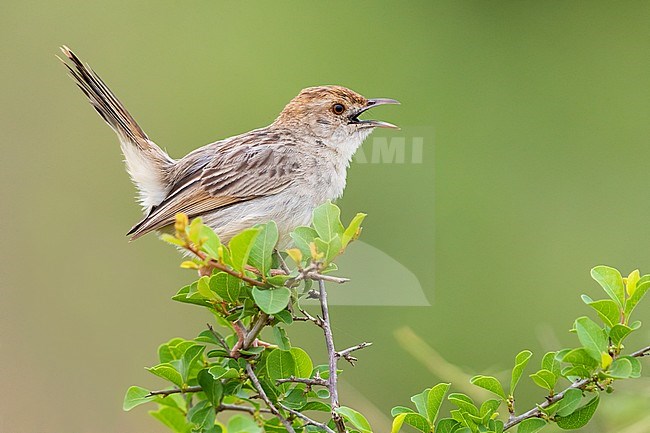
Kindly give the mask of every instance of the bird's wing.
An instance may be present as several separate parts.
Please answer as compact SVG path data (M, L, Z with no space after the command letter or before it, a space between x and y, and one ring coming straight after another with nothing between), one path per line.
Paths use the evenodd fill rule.
M149 232L173 224L176 213L183 212L192 218L223 207L257 198L276 194L285 189L296 177L301 168L295 155L281 143L266 143L261 144L252 144L242 143L238 145L226 146L214 151L210 156L209 162L189 171L175 182L166 198L158 205L152 208L148 215L131 229L128 235L135 239Z

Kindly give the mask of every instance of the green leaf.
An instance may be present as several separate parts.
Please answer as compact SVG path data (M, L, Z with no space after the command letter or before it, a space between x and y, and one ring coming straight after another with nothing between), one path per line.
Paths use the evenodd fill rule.
M179 371L183 379L183 383L187 383L189 379L190 375L190 371L194 365L202 356L205 346L197 345L193 345L188 347L181 358L180 363Z
M318 235L318 234L313 228L309 227L300 226L295 229L290 235L294 242L296 247L299 249L304 257L311 257L311 251L309 246L314 240Z
M261 226L261 230L254 243L249 255L248 261L250 265L261 271L263 275L268 275L272 265L272 255L275 247L278 241L278 231L276 223L273 221L269 221L269 222Z
M225 272L220 272L210 277L209 282L209 288L221 298L230 303L235 303L237 302L241 292L242 282L240 279Z
M342 248L341 239L339 235L334 235L331 240L325 241L319 238L314 239L314 242L319 252L323 253L325 262L329 262L335 258L341 252Z
M208 400L213 406L218 407L221 402L223 395L223 386L220 380L214 378L214 377L207 369L203 369L198 373L197 378L198 382L206 396Z
M620 309L624 309L625 299L625 289L622 277L619 271L613 268L605 266L596 266L591 271L592 278L598 282L612 300L616 302Z
M430 433L431 427L427 419L423 416L417 413L401 413L395 417L392 424L391 433L395 433L399 432L403 424L406 423L411 426L424 433Z
M625 338L634 330L626 325L618 324L611 328L609 332L609 336L613 344L617 346L622 343Z
M216 417L215 409L208 400L203 400L192 406L188 412L187 417L195 426L193 430L202 432L214 426Z
M301 412L308 411L331 412L331 406L328 404L318 401L311 401L309 402L308 402L302 407L300 409Z
M289 325L293 323L293 319L291 314L288 310L283 310L273 315L276 319L281 322Z
M619 358L614 360L609 369L607 373L610 377L614 378L623 379L630 378L633 371L632 364L629 359L625 358Z
M274 338L280 350L284 350L287 351L291 349L290 341L284 328L275 325L272 329Z
M546 426L547 422L542 419L538 418L530 418L523 421L519 424L517 429L517 433L534 433L539 431Z
M144 388L136 386L131 386L127 391L123 403L123 411L129 411L133 408L142 404L149 402L155 398L155 396L150 396L150 391Z
M412 409L404 406L396 406L391 409L391 416L394 417L400 414L405 413L414 413L416 412Z
M174 366L168 363L163 363L147 369L149 371L155 375L169 381L179 387L182 387L184 383L181 375Z
M612 300L600 300L596 301L593 301L586 303L596 311L601 319L607 326L612 327L620 322L621 314L621 310L616 302Z
M206 307L210 307L211 303L197 293L196 287L197 289L197 282L195 282L190 285L185 286L178 291L177 294L172 297L173 300L184 303L203 306Z
M553 390L557 381L557 377L549 370L542 369L537 372L530 375L531 379L539 386L550 391L554 391Z
M202 276L197 282L196 288L198 293L205 298L213 300L220 300L220 298L211 290L209 282L211 278L206 276Z
M594 368L598 366L601 360L600 357L596 360L589 355L585 348L577 348L570 351L566 353L562 359L562 362L585 366L590 368Z
M628 360L631 364L632 368L632 371L629 376L631 378L639 378L641 375L642 365L639 359L638 358L627 355L618 358L620 361L620 359L624 359Z
M573 378L585 378L590 377L593 369L582 365L573 365L575 366L566 367L562 369L561 375L566 378L572 381L576 379Z
M650 288L650 275L645 275L637 282L636 287L632 294L628 299L625 308L625 316L629 318L635 308L648 291Z
M211 330L207 329L200 332L201 333L193 340L197 342L208 343L221 346L222 344L220 340L215 336L215 334L223 340L223 336L220 333L213 329Z
M219 365L216 365L209 368L208 371L213 377L215 380L222 379L228 379L237 378L241 376L237 369L233 368L226 368Z
M479 412L480 416L484 421L492 415L498 408L501 404L503 400L495 399L491 399L484 401L481 405Z
M185 351L191 346L195 345L194 342L185 340L181 338L174 338L165 343L159 346L158 350L159 358L161 363L166 363L175 360L180 359Z
M432 425L434 424L438 415L440 407L443 401L445 395L448 391L451 385L452 384L446 383L439 383L430 389L427 395L426 405L426 409L427 417L429 421Z
M564 392L563 398L556 403L555 410L558 416L567 416L574 412L580 404L582 397L582 391L574 388L570 388Z
M363 213L357 213L348 226L344 231L341 237L342 244L342 248L345 249L350 242L355 239L357 235L361 228L361 224L367 215Z
M532 355L532 352L528 350L524 350L516 355L515 360L515 364L512 371L511 378L510 391L510 395L514 395L515 389L521 377L526 366Z
M303 378L309 378L312 372L313 368L313 363L311 359L307 353L303 349L296 347L290 348L290 352L294 359L295 367L295 376Z
M289 289L285 287L280 287L272 289L263 290L255 286L252 290L252 294L256 304L258 305L261 310L268 314L275 314L285 309L290 301L291 293Z
M451 418L442 418L438 423L435 428L435 433L456 433L460 426L459 422Z
M220 240L218 236L209 226L203 225L201 228L200 236L204 241L201 249L210 256L211 259L218 260L219 258L218 250L221 245Z
M431 389L427 388L422 392L418 394L412 396L410 400L414 403L419 414L426 418L427 418L428 414L427 408L428 394Z
M248 228L234 236L229 243L230 254L233 268L238 271L243 271L245 265L247 264L250 252L261 230L258 226L252 228Z
M470 397L464 394L460 393L453 393L448 396L448 400L458 407L458 408L467 413L474 416L479 416L479 411Z
M507 397L500 382L494 377L488 376L478 375L471 378L470 382L475 385L491 392L504 399L507 399Z
M566 430L580 428L586 425L592 417L596 410L599 403L599 396L597 395L586 404L569 415L564 417L557 417L556 420L559 427Z
M340 407L335 410L339 414L353 425L362 433L372 433L372 429L366 418L360 413L350 408L345 406Z
M604 330L597 325L597 324L587 317L581 317L576 320L574 325L580 342L588 354L600 364L601 358L601 353L607 352L608 343Z
M160 421L174 432L177 433L189 433L192 429L193 425L185 420L185 414L180 409L168 406L165 406L156 411L150 411L149 414Z
M266 359L266 367L269 378L274 381L283 378L288 378L296 375L296 365L294 356L291 352L278 349L273 349L268 355Z
M263 431L262 427L260 427L254 419L249 416L246 416L237 414L231 417L228 421L226 432L231 433L262 433Z
M322 239L326 242L328 242L338 235L340 239L344 232L344 228L340 220L340 209L335 205L330 202L324 204L317 207L314 211L312 224L318 235Z
M561 367L560 361L556 359L557 352L549 352L544 355L541 363L542 369L544 369L552 372L556 377L560 377Z

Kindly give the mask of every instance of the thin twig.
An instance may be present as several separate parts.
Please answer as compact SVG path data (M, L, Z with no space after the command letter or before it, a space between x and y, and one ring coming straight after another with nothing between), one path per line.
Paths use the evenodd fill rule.
M206 323L209 330L212 334L219 342L224 349L228 351L230 350L226 342L214 329L210 323Z
M247 412L253 415L258 412L267 413L271 413L270 409L263 408L257 409L253 407L244 405L226 404L222 403L216 408L216 412L224 411L226 410Z
M359 360L349 354L355 351L362 349L372 345L373 344L368 342L364 342L335 353L338 358L343 358L349 362L353 366L355 365L353 364Z
M650 356L650 346L648 346L635 352L630 355L630 356L635 357L639 357Z
M329 361L329 385L331 408L331 414L339 433L346 433L345 425L341 416L336 411L340 406L338 397L337 378L337 358L330 323L330 318L324 279L318 281L320 302L322 314L322 327L325 338Z
M302 309L298 309L303 315L304 317L293 315L293 320L311 321L312 322L317 325L317 326L322 327L322 320L321 318L317 316L315 317L309 314L306 310Z
M259 281L246 276L243 272L239 272L219 262L212 259L209 259L207 255L190 244L185 247L192 253L198 257L202 260L207 261L207 265L219 270L225 272L230 275L242 280L251 285L259 287L266 287L265 283Z
M331 275L326 275L318 273L309 273L306 277L313 280L324 281L328 281L340 284L351 281L349 280L351 279L346 278L330 276Z
M254 372L253 367L247 363L246 366L246 371L253 385L259 394L260 398L264 401L270 410L272 414L278 418L285 427L289 433L296 433L291 423L284 417L270 400L266 394Z
M573 383L567 388L561 392L551 397L547 397L545 401L538 405L534 408L518 416L510 418L504 426L504 431L509 429L529 418L540 417L542 413L541 409L545 409L563 398L567 391L571 389L577 389L584 390L590 383L595 382L597 385L597 381L593 378L585 378ZM650 346L649 346L632 353L630 356L635 357L641 357L650 355Z
M277 249L273 251L275 253L278 260L280 267L285 273L287 276L291 273L290 269L279 251Z
M166 390L150 391L145 397L157 396L158 395L163 397L168 395L180 393L193 393L202 391L202 386L192 386L184 389L177 388Z
M306 424L315 426L320 428L324 430L328 433L336 433L330 428L325 424L312 419L302 413L292 409L286 406L279 402L280 407L281 407L288 412L300 419L304 421Z
M325 386L325 387L329 386L329 382L321 377L307 378L299 378L292 375L288 378L283 378L275 380L278 384L285 383L300 383L305 384L309 386Z

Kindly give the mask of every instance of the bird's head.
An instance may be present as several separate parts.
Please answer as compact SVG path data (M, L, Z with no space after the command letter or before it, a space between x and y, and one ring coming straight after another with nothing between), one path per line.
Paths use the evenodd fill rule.
M371 108L386 104L399 104L397 100L383 98L373 99L368 99L349 89L339 86L319 86L304 89L288 103L273 125L293 128L311 134L331 145L343 145L354 146L355 150L374 128L385 128L400 129L396 126L384 121L360 119L360 115Z

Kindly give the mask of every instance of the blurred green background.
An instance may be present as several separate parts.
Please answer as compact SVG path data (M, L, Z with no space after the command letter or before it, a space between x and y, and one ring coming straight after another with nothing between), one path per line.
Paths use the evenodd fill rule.
M161 383L142 369L156 362L156 347L172 336L194 337L208 319L168 298L195 275L178 268L179 255L152 236L129 244L124 234L140 217L115 136L83 98L54 56L67 43L105 79L152 138L177 158L200 145L270 123L288 100L306 85L341 83L367 96L399 98L403 106L382 108L373 115L404 127L390 138L425 130L422 164L352 164L345 196L339 203L347 219L359 210L369 213L362 240L393 257L417 275L431 307L334 307L335 335L341 348L365 340L374 342L355 368L344 367L342 401L367 413L378 431L387 431L389 408L441 380L405 350L393 332L407 325L451 363L471 373L504 371L521 348L534 350L537 364L544 351L574 344L576 338L567 332L576 316L589 313L578 295L601 296L588 271L597 263L650 272L648 174L650 144L650 2L483 2L479 1L345 2L95 2L66 0L54 2L4 2L0 16L1 158L2 239L0 323L0 352L3 380L0 395L0 432L162 432L166 430L140 408L128 414L121 411L122 394L131 383L154 387ZM617 387L618 398L606 397L588 432L649 432L650 393L647 379ZM320 334L306 327L293 334L293 342L322 355ZM521 409L542 397L532 386L522 386ZM648 345L650 332L644 328L627 346ZM648 301L636 313L650 325ZM376 289L400 291L400 280ZM380 276L383 269L364 264ZM401 367L389 375L388 366Z

